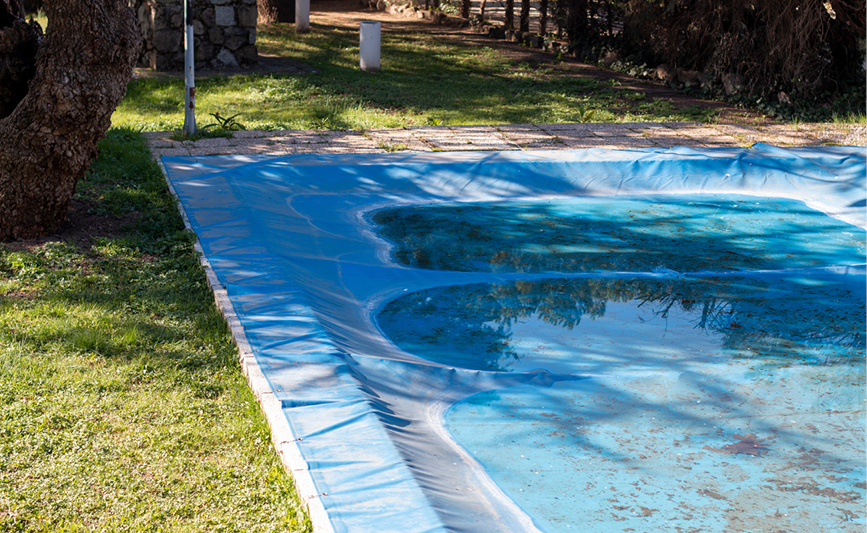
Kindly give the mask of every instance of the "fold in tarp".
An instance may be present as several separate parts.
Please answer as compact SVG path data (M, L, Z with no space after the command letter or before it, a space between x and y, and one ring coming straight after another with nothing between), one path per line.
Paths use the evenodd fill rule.
M420 154L163 157L164 168L219 281L225 288L258 364L282 406L335 531L453 532L564 531L573 517L561 517L549 484L538 498L523 498L523 488L496 473L520 460L517 456L486 455L472 446L498 446L515 431L530 431L535 425L510 425L505 417L529 402L569 403L616 393L615 405L628 406L627 384L644 383L634 397L652 404L666 387L688 397L694 368L657 366L645 353L641 368L605 363L620 354L601 353L592 371L558 364L518 367L472 365L456 343L440 359L424 351L431 317L420 314L416 327L386 331L393 303L408 298L419 308L428 298L473 310L470 300L513 292L516 303L553 290L577 291L595 298L616 284L625 303L662 285L689 293L727 277L744 290L719 289L733 306L758 306L743 294L766 283L752 274L754 263L709 261L701 269L690 269L680 260L685 253L677 228L654 234L654 267L637 259L634 268L606 268L591 245L567 247L521 240L523 267L490 271L491 260L468 259L462 268L431 269L394 260L401 244L387 241L370 216L380 210L418 206L426 214L463 205L482 206L494 221L527 218L541 202L593 197L611 203L588 207L603 216L642 196L712 198L757 198L755 212L761 212L766 198L792 199L809 208L773 207L792 215L748 220L740 240L714 234L721 258L764 246L745 244L765 226L768 246L798 246L769 256L758 270L789 287L828 277L828 287L863 287L866 159L862 148L779 148L758 144L750 149L587 150L547 152L476 152ZM438 310L451 340L495 332L489 315L466 312L466 327L449 320L453 307ZM561 264L578 264L574 257L594 257L582 271L532 261L554 248ZM610 406L580 416L599 421L613 418ZM437 249L448 248L452 258L469 253L446 239ZM824 228L799 242L805 225ZM516 350L544 342L529 336ZM575 206L558 204L567 220ZM413 321L396 312L395 325ZM690 421L710 414L692 409ZM642 351L640 338L623 337ZM693 299L681 295L679 305L692 305ZM731 350L733 336L718 338ZM618 322L604 335L617 337ZM620 304L608 303L611 318ZM707 449L726 449L702 440ZM513 214L502 210L511 205L519 206ZM709 517L703 527L718 527ZM634 236L627 221L619 225ZM530 449L519 441L513 449Z

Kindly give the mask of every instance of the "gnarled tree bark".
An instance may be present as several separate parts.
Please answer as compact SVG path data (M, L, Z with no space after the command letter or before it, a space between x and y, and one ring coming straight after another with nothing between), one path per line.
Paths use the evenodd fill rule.
M0 240L32 237L50 232L63 222L77 182L84 174L97 152L96 145L109 128L111 115L125 94L139 48L140 37L128 0L48 0L44 5L51 26L36 55L36 70L26 94L9 115L0 121Z

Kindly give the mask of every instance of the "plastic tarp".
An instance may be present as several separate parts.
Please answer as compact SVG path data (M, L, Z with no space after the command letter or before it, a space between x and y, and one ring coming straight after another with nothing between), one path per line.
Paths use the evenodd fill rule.
M864 520L846 506L864 506L863 302L866 157L862 148L778 148L759 144L750 149L675 149L344 155L163 157L163 165L217 278L227 291L257 361L283 407L335 531L480 532L650 529L692 525L703 530L763 530L795 519L795 509L771 509L769 518L743 506L780 504L778 500L751 497L744 485L769 486L804 498L784 502L814 516L810 531L863 528ZM769 360L784 348L804 356L791 363L760 366L737 359L763 336L732 337L718 327L698 340L691 331L710 300L726 302L725 313L754 318L774 307L782 317L728 320L728 330L764 331L772 322L779 331ZM553 220L547 228L578 220L581 235L616 219L612 235L644 235L626 245L569 242L569 225L557 242L539 243L525 222L542 212ZM835 447L850 450L836 457L836 481L788 477L793 457L821 448L829 461ZM403 248L395 241L413 217L432 217L447 225L451 213L470 208L438 242L408 236ZM816 343L814 332L792 324L811 312L845 314L840 341ZM506 243L464 246L454 238L466 223L514 240L510 264L491 259ZM735 222L741 241L707 225L733 200L748 205L761 216ZM661 314L640 315L648 294L678 293L661 329L643 329ZM816 386L819 366L846 376L849 396L822 403L830 378ZM688 482L673 472L683 464L671 447L683 445L707 475ZM693 269L685 258L704 248L701 240L718 243L716 255ZM478 352L473 336L488 335L499 352L493 360ZM510 297L519 311L506 322L489 312ZM643 443L626 458L619 431L627 431ZM776 416L816 428L816 433L785 431ZM693 429L723 415L731 422L712 434ZM550 312L539 302L562 292L567 303ZM569 320L597 328L570 338ZM800 382L797 395L762 384ZM640 202L658 205L673 204L647 216ZM426 264L431 253L445 250L441 264ZM375 220L398 221L394 235ZM752 263L744 249L760 253L763 261ZM689 215L690 202L705 210L701 216ZM768 199L792 200L769 210ZM744 260L727 261L735 248ZM678 486L680 495L661 495ZM739 512L747 522L731 522ZM523 228L516 238L508 228Z

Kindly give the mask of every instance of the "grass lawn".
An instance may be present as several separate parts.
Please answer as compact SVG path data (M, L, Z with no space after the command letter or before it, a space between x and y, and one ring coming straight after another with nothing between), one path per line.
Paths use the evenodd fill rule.
M692 107L678 109L667 99L647 99L645 94L612 81L571 77L547 67L532 68L528 63L516 63L493 48L481 47L428 34L382 34L382 72L373 75L358 70L358 32L339 28L327 31L315 28L310 34L297 35L288 25L273 25L260 30L256 39L261 52L294 59L319 69L318 75L248 75L204 78L197 81L197 115L202 124L208 123L211 112L225 117L240 114L237 120L250 129L363 129L434 125L464 125L530 123L649 121L714 121L715 110ZM113 116L113 125L168 132L183 125L183 79L145 79L131 81L127 96Z
M269 431L240 370L231 337L217 309L197 257L160 172L137 132L114 128L100 146L101 152L86 180L79 183L76 204L92 211L88 219L131 223L125 234L98 238L90 242L54 239L42 244L0 243L0 531L299 531L311 531L293 487L271 445Z

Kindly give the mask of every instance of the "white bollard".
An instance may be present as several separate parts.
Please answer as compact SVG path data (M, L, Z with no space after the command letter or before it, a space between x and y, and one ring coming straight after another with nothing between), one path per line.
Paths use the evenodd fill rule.
M374 21L364 21L360 23L360 67L362 71L371 72L378 72L380 69L380 50L381 26L380 22Z
M310 0L295 0L295 10L296 14L295 21L295 33L306 33L310 31L309 12L310 14Z

